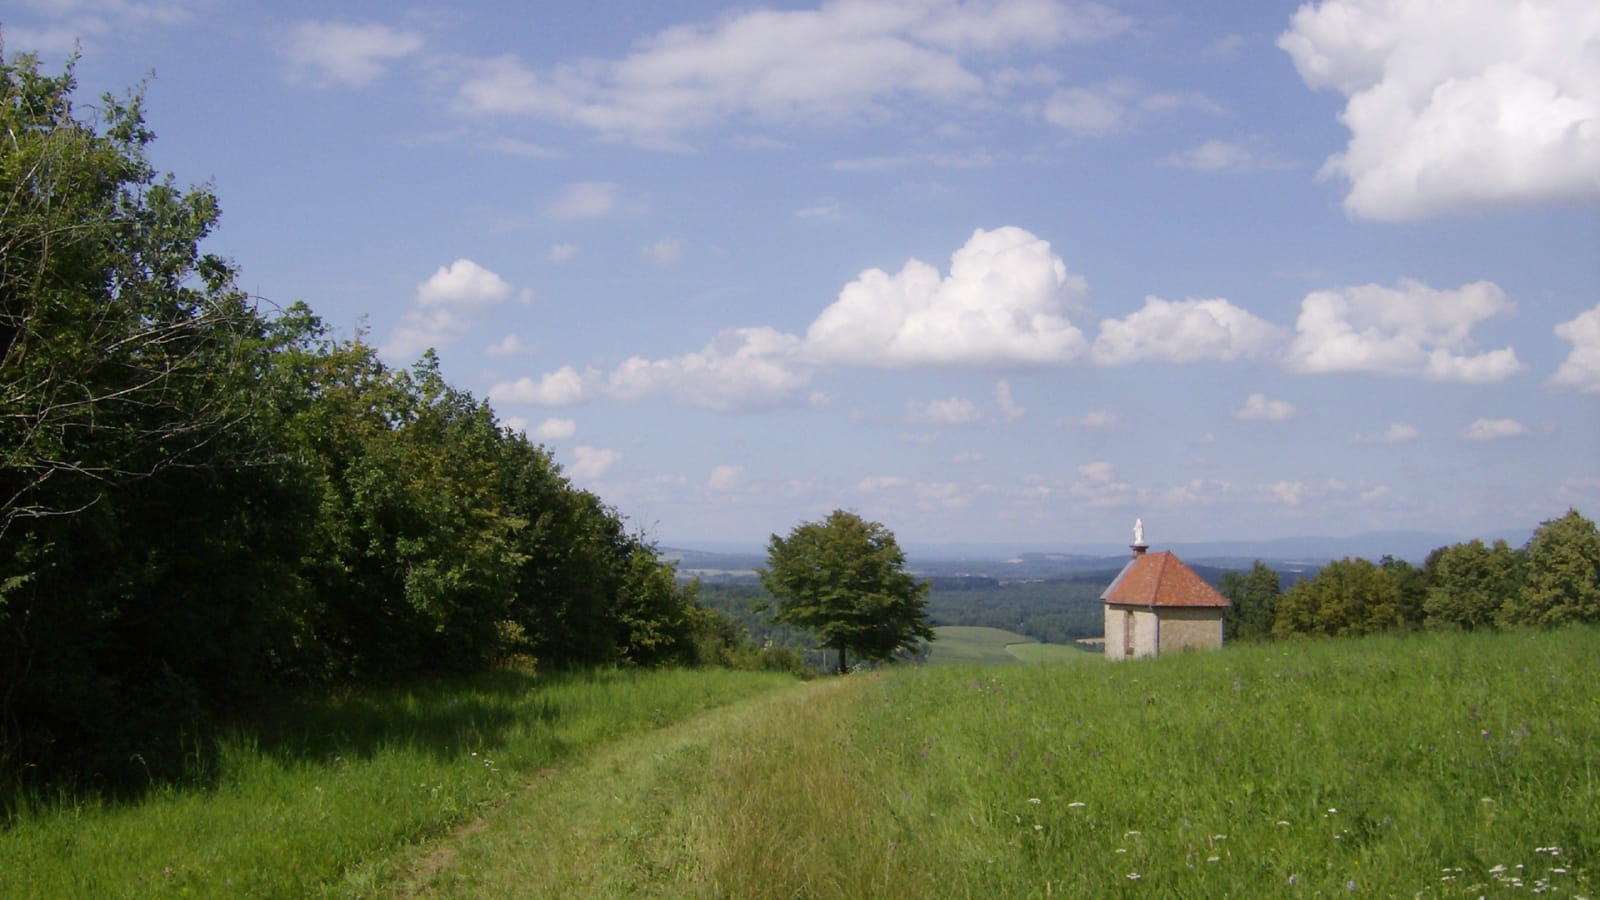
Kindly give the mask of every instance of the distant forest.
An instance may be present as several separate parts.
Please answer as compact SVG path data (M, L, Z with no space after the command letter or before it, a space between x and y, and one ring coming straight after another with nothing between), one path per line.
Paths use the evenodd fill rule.
M1067 643L1086 638L1099 638L1103 632L1103 606L1098 598L1121 569L1113 568L1050 578L1003 579L991 576L935 576L924 579L931 583L927 606L928 616L936 626L984 626L1004 629L1050 643ZM809 646L808 634L771 623L769 614L762 612L762 604L771 602L759 583L750 578L702 582L698 599L747 628L756 643L801 648ZM1190 566L1213 587L1219 585L1228 570L1205 566ZM1286 583L1295 576L1286 573Z

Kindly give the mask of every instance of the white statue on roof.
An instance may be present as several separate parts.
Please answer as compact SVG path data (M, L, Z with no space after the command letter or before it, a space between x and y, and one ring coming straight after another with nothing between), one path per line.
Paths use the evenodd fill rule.
M1144 529L1142 523L1142 518L1136 518L1134 529L1134 546L1145 546L1144 533Z

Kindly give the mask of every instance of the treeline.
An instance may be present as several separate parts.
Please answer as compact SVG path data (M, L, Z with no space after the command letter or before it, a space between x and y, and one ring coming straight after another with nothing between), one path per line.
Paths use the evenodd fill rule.
M936 626L983 626L1005 629L1049 643L1069 643L1080 638L1097 637L1103 633L1104 615L1099 596L1115 572L1076 575L1065 578L1016 581L977 576L936 576L925 580L931 582L926 604L927 618ZM738 622L758 643L803 652L813 647L816 641L810 633L773 622L768 608L774 601L759 584L747 582L702 583L699 599Z
M1360 558L1331 562L1314 576L1281 591L1278 574L1258 560L1249 572L1228 571L1217 586L1234 604L1225 614L1225 632L1229 640L1257 640L1312 635L1356 635L1411 628L1481 629L1557 625L1573 622L1600 622L1600 529L1574 509L1562 517L1543 523L1523 548L1512 548L1504 540L1487 545L1478 540L1436 548L1420 568L1388 556L1376 563Z
M596 495L573 487L545 449L499 424L487 404L445 382L431 353L409 369L390 368L362 338L338 339L302 304L269 316L238 286L232 264L198 250L219 219L216 197L157 177L144 152L151 139L137 96L105 98L95 120L74 113L72 74L44 75L31 55L0 60L0 619L0 787L69 773L113 783L174 770L209 725L288 692L483 668L516 657L540 666L761 663L737 624L697 602L695 587L676 583L672 566Z

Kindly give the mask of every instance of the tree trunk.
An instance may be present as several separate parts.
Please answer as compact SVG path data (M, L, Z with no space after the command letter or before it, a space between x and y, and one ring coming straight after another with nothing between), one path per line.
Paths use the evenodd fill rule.
M837 647L839 652L838 673L839 675L847 674L848 670L846 659L846 647L842 644Z

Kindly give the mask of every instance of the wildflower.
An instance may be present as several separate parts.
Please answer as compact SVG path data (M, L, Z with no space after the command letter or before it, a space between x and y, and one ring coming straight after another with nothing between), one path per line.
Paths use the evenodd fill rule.
M1221 841L1226 839L1228 835L1220 834L1212 835L1212 841Z
M1211 856L1207 858L1206 862L1210 863L1214 863L1220 861L1220 856Z
M1142 832L1135 830L1130 830L1125 833L1124 837L1135 836L1140 836Z
M1083 808L1086 804L1082 802L1075 801L1068 804L1068 808Z
M1281 827L1290 827L1291 823L1286 820L1280 820L1275 823Z
M1338 812L1337 808L1331 808L1331 807L1327 810L1327 814L1330 815L1337 814Z
M1040 824L1036 824L1033 826L1035 831L1043 831L1044 826Z
M1127 876L1128 880L1133 881L1140 881L1142 876L1138 873L1134 872L1130 872Z
M1502 873L1506 870L1506 866L1503 864L1498 864L1489 870L1489 874L1498 874Z
M1346 890L1352 892L1356 889L1356 885L1354 880L1347 880L1346 886Z
M1291 874L1288 879L1288 883L1291 887L1298 884L1298 874Z
M1028 803L1035 805L1039 805L1043 801L1039 798L1029 798Z

